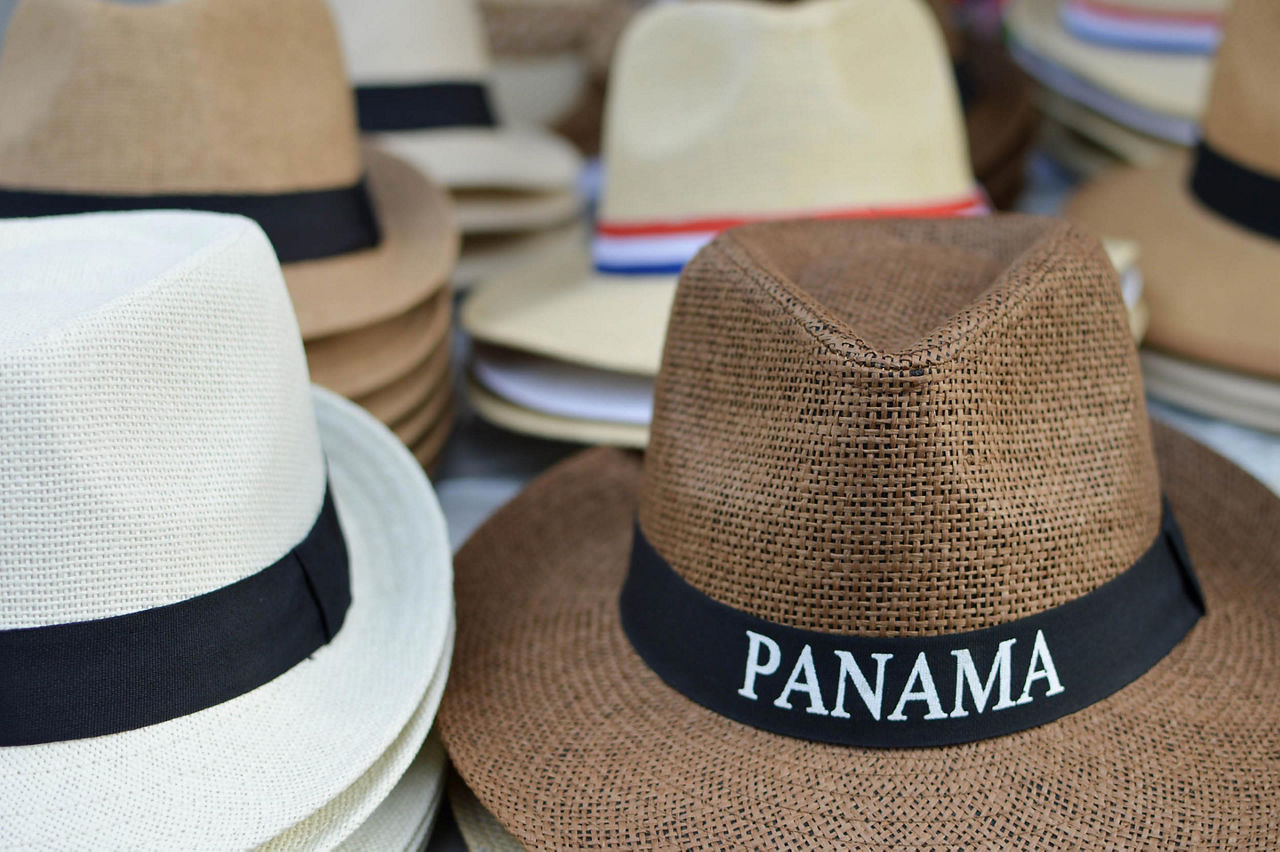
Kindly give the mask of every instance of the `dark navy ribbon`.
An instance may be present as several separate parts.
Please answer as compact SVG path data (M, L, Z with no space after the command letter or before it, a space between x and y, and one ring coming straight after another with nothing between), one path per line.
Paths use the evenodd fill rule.
M182 602L97 620L0 631L0 746L19 746L101 736L139 728L193 713L243 695L283 674L333 639L343 624L351 600L347 548L331 495L327 492L316 523L303 540L274 564L233 584Z
M1268 175L1241 164L1213 148L1208 142L1202 141L1197 149L1195 163L1190 180L1191 190L1198 200L1207 207L1235 223L1271 239L1280 239L1280 177Z
M364 132L387 132L456 127L494 127L497 123L485 85L477 83L437 82L421 84L360 86L355 91L360 127Z
M256 221L269 238L280 262L289 263L340 255L375 247L380 242L380 233L366 183L362 180L353 185L330 189L268 194L179 194L123 195L16 189L0 189L0 219L100 212L172 209L194 210L243 215Z
M956 634L915 637L879 637L829 634L771 622L725 605L691 586L666 563L637 526L629 571L620 599L622 629L643 661L671 687L715 713L764 730L799 738L860 747L900 748L942 746L991 738L1042 725L1100 701L1141 676L1169 653L1204 613L1204 602L1174 516L1166 505L1160 532L1149 549L1129 569L1084 596L1030 617L989 628Z

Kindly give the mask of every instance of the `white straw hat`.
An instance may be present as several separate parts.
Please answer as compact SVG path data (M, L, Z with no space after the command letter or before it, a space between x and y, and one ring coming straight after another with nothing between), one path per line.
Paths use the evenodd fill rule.
M0 222L0 655L7 655L0 719L0 818L5 842L20 847L238 848L266 842L315 813L362 778L402 736L443 664L453 618L448 542L438 505L417 463L390 433L355 405L309 385L299 334L279 266L261 229L239 216L161 212L60 217Z
M443 801L445 788L446 755L439 737L433 732L398 783L363 824L337 848L341 852L419 852L430 834Z
M459 217L466 231L474 229L484 210L472 212L469 191L498 190L528 194L572 195L582 160L569 143L538 127L509 127L494 110L489 89L491 68L483 26L473 0L382 0L375 11L364 0L331 0L356 92L361 127L385 148L423 168L455 192ZM528 225L516 218L515 227L541 227L536 208ZM569 204L569 218L577 212L577 204Z
M717 231L736 222L804 216L915 215L982 212L986 205L970 170L965 128L947 51L936 21L923 3L829 0L785 6L729 1L654 6L635 17L615 56L604 135L604 159L608 173L592 260L582 252L566 252L482 282L464 305L461 321L478 339L594 367L650 375L656 373L677 271Z

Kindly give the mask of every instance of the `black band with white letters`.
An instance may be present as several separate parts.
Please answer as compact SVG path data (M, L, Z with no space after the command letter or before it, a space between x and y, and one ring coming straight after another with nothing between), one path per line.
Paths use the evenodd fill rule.
M1166 504L1159 535L1133 566L1093 591L1042 613L998 626L963 633L917 637L878 637L830 634L775 623L729 607L688 584L658 555L637 524L630 567L620 599L622 627L638 654L669 686L714 712L752 726L783 735L852 746L890 748L941 746L991 738L1041 725L1102 700L1141 676L1170 652L1204 613L1203 599L1174 516Z

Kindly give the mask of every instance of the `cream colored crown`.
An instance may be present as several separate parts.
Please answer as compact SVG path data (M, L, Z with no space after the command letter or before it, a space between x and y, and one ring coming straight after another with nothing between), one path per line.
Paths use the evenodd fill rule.
M299 542L315 522L324 492L325 471L301 343L279 267L263 231L245 218L203 213L147 212L0 221L0 546L0 630L108 617L180 601L216 589L266 568Z
M817 0L791 5L712 0L704 3L658 5L639 15L622 39L613 68L604 145L607 180L601 216L611 222L774 214L820 209L910 203L966 196L973 188L964 124L948 54L936 20L920 0Z
M358 84L404 84L430 82L477 82L485 80L490 72L490 58L481 16L474 0L330 0L338 25L351 77Z
M24 0L12 16L0 63L0 186L106 193L195 193L274 192L329 188L353 183L362 171L353 102L334 29L323 0L194 0L162 5L126 5L98 0Z

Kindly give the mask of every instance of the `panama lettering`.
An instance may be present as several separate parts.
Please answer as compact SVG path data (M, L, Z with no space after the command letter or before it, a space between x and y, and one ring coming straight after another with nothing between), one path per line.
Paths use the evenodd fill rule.
M831 650L832 659L816 659L810 643L788 658L779 642L762 633L746 629L746 656L739 696L750 701L767 701L778 709L836 718L892 722L953 720L1012 708L1064 693L1044 630L1036 630L1032 642L1005 639L986 660L976 660L970 648L922 651L913 655L874 652L858 658L847 650Z

